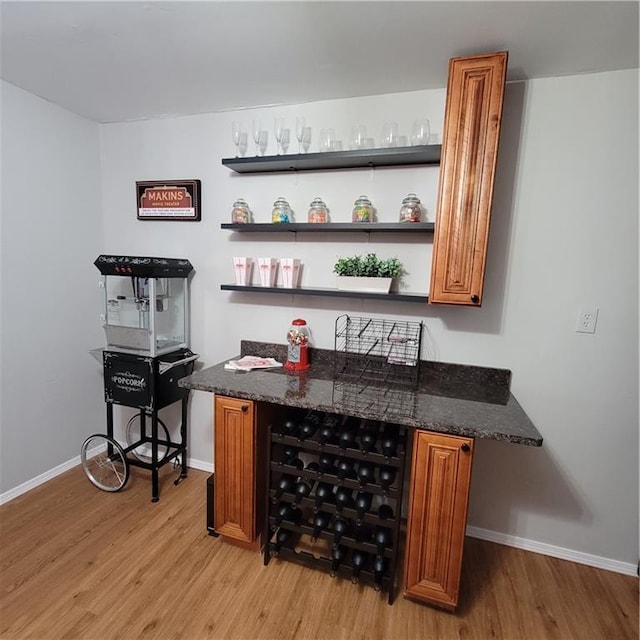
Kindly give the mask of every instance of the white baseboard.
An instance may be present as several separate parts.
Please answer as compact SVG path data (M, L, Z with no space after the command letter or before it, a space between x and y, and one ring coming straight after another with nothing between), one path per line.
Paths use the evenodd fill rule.
M637 576L638 569L637 565L582 552L503 533L472 526L467 526L466 532L468 536L516 548L573 562L628 575Z
M188 458L187 464L189 468L193 468L194 469L211 473L213 472L213 462L206 462L194 459L195 458Z
M23 494L41 485L59 475L80 464L80 456L78 455L72 459L59 465L48 471L12 489L0 494L0 505L10 501Z
M39 486L80 464L80 456L76 456L70 460L61 464L46 472L12 489L0 494L0 506ZM188 458L187 467L211 473L214 465L210 462L205 462L192 458Z
M637 565L582 552L503 533L467 525L466 534L472 537L573 562L628 575L636 576L638 569ZM0 494L0 506L80 464L80 455L10 490ZM209 473L213 472L213 463L192 458L188 458L188 467Z

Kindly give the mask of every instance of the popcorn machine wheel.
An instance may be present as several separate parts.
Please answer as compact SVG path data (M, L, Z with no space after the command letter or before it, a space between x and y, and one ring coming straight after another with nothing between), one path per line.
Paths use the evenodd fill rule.
M158 470L170 461L181 468L175 485L187 476L187 438L189 390L178 385L181 378L192 373L195 360L199 357L188 348L188 277L193 269L189 261L164 258L143 258L120 256L99 256L95 263L105 278L101 284L105 290L104 328L108 344L106 348L91 351L103 364L107 434L92 434L81 445L81 461L84 472L92 484L103 491L114 492L121 490L127 483L132 465L151 471L153 503L159 500ZM139 409L126 425L126 445L120 444L114 436L114 404ZM177 402L181 402L181 420L178 441L173 440L165 424L158 416L158 411Z

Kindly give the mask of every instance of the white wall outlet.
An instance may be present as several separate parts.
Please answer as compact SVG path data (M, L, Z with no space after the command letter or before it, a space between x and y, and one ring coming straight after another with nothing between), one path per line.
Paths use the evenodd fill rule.
M575 331L583 333L595 333L598 314L599 309L597 307L582 306L579 309L576 321Z

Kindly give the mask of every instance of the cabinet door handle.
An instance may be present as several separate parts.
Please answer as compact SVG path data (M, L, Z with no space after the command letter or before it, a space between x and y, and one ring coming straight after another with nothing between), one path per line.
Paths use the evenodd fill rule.
M465 443L461 445L461 450L466 453L470 451L470 446L466 443Z
M474 295L471 296L471 302L475 304L477 304L479 301L479 296L474 294Z
M249 408L249 406L247 405L242 405L241 407L241 411L243 412L247 412Z

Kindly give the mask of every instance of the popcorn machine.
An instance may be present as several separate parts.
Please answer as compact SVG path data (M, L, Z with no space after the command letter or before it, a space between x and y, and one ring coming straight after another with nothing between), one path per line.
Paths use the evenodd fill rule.
M128 480L130 465L150 469L152 476L152 501L159 501L158 469L172 460L177 467L180 459L180 473L174 484L187 476L187 411L189 390L178 386L178 380L191 373L197 356L189 348L189 277L194 268L187 259L100 255L94 263L103 276L104 306L102 317L107 346L92 352L103 364L105 398L107 413L107 433L91 435L81 446L81 461L87 477L99 489L112 492L122 489ZM114 437L113 408L116 404L140 410L126 425L126 446L121 445ZM178 442L173 441L165 424L158 416L159 410L176 402L181 402L181 422Z

